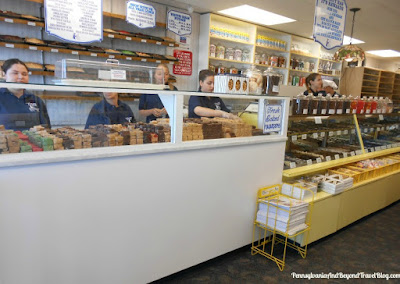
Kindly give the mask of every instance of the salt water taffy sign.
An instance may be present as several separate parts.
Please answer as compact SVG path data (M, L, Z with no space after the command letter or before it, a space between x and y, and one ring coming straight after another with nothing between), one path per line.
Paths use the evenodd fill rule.
M152 28L156 26L156 11L154 7L150 5L134 1L127 1L126 6L126 21L140 28Z
M345 0L316 0L314 23L313 33L313 37L316 42L320 43L323 47L327 49L331 49L342 46L343 42L345 25L347 10L347 5Z
M181 36L186 35L190 35L192 31L192 17L188 14L183 13L171 10L170 10L167 15L167 29L175 33L176 34Z
M103 13L102 0L45 0L45 29L48 34L55 36L67 41L77 43L89 43L103 40Z

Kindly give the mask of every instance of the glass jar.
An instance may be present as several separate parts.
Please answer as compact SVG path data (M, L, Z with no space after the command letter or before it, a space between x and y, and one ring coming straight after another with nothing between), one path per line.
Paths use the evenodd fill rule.
M328 102L328 114L331 115L335 114L336 113L336 109L337 101L338 96L331 97L330 93L329 95L328 93L327 96L326 95Z
M233 66L232 65L229 69L229 73L232 74L238 74L238 69Z
M302 60L300 60L298 64L298 69L303 71L304 69L304 61Z
M351 101L350 105L351 113L351 114L355 114L357 113L358 97L353 98L351 95L349 97Z
M261 55L260 64L268 65L268 55L264 53Z
M314 72L315 67L315 63L314 62L310 62L310 67L308 71L310 72Z
M242 61L245 62L250 62L250 51L248 49L244 49L242 55Z
M344 103L344 99L343 97L339 97L338 95L333 96L335 97L337 101L336 104L336 114L343 114Z
M277 67L278 63L278 57L274 55L271 55L269 59L269 65L273 67Z
M359 98L357 102L357 112L355 113L360 114L364 114L365 102L365 98Z
M379 114L383 113L383 110L385 106L385 101L384 103L383 97L379 97L377 108L377 113Z
M268 95L279 95L280 86L281 82L281 77L282 75L278 73L273 71L273 70L270 66L268 69L263 72L263 74L262 93Z
M234 56L234 49L230 47L228 48L226 48L225 55L225 59L229 60L233 60Z
M233 60L238 61L242 61L242 53L243 53L241 49L237 47L235 47L234 52L234 56Z
M215 72L216 68L214 65L210 64L209 65L209 70L213 72Z
M297 107L296 114L301 115L306 115L308 114L309 98L302 93L300 93L297 97Z
M344 94L343 97L343 113L346 114L350 114L351 112L351 100L353 99L351 95L348 97L347 98Z
M311 62L308 61L304 62L304 69L307 71L311 70L310 69L310 63Z
M278 59L278 67L280 67L285 68L286 62L286 58L282 56L279 56Z
M370 97L365 100L364 113L367 114L371 114L372 98L373 97Z
M261 71L258 69L253 65L248 69L246 70L244 75L249 79L249 94L260 95L262 94L262 80L263 80Z
M391 113L393 112L394 104L393 106L393 101L390 99L386 97L385 99L386 103L387 108L386 106L387 113Z
M217 44L216 51L216 58L223 59L225 58L225 47L222 45L221 44Z
M260 60L261 58L260 54L256 52L255 55L255 64L260 64Z
M371 113L376 114L377 112L378 98L376 97L374 97L371 103Z
M210 57L214 57L215 59L216 55L216 45L214 44L210 44Z
M321 96L312 96L310 101L309 108L309 114L316 115L318 114L320 105L322 94L321 95Z
M326 115L328 107L328 102L326 98L326 97L323 96L322 93L319 93L318 96L320 98L320 102L318 114L325 115Z
M220 63L217 67L215 73L218 74L225 74L226 70L226 68Z

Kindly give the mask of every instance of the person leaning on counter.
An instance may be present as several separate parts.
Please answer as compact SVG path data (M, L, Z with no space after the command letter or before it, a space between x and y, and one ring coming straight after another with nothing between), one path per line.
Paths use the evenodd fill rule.
M232 119L241 119L235 115L231 114L229 109L225 105L221 98L217 97L203 96L191 96L189 100L189 118L210 117L220 117ZM213 92L214 88L214 79L215 73L207 69L199 71L199 91L202 92L209 93Z
M15 129L19 130L24 129L28 129L33 126L41 124L46 127L50 128L51 126L46 106L40 98L27 92L24 88L0 88L0 124L4 125L6 129ZM14 58L5 61L2 66L3 75L5 82L12 83L22 83L26 84L29 83L29 71L25 63L18 59Z
M106 124L124 124L128 123L135 122L135 118L131 109L127 104L120 101L118 97L118 93L109 92L105 92L103 100L95 104L92 108L89 114L85 127L87 130L91 125Z
M151 121L161 117L168 117L167 112L160 98L157 94L144 94L140 96L139 103L139 114L146 117L146 122L148 123ZM164 78L164 84L168 85L167 89L174 90L178 90L176 87L168 83L169 77L170 76L168 67L164 64L159 64L156 69L154 74L155 84L162 84Z
M320 74L316 73L313 73L306 77L306 86L307 90L305 92L304 90L304 95L312 94L313 95L317 97L320 92L323 96L326 96L326 93L323 88L323 82Z

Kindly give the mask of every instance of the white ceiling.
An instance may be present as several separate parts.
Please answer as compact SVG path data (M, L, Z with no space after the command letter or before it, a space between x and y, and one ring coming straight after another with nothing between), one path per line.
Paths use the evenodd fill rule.
M365 43L358 45L365 50L392 49L400 52L400 0L346 0L348 8L362 8L356 15L353 36L358 39L365 41ZM312 37L315 4L316 0L233 0L227 1L205 0L156 0L155 2L161 3L180 8L187 9L190 4L193 7L195 12L202 13L213 12L215 13L220 10L245 4L250 5L270 11L296 20L296 22L271 26L270 28L306 37ZM346 20L345 35L350 36L353 13L348 11ZM400 64L400 58L390 58L385 60L393 61Z

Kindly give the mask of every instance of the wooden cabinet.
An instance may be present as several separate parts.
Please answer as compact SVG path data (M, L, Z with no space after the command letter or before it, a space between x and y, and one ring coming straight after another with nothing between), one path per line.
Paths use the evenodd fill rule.
M387 71L366 67L346 67L344 71L343 75L341 79L340 92L341 94L366 97L372 96L375 97L385 97L392 98L392 97L396 89L397 93L400 88L400 78L398 79L399 85L397 89L394 88L395 84L395 79L398 74L396 74L393 72Z

